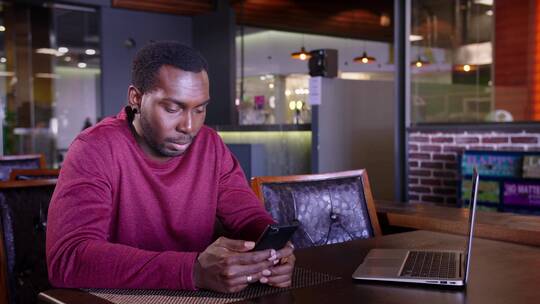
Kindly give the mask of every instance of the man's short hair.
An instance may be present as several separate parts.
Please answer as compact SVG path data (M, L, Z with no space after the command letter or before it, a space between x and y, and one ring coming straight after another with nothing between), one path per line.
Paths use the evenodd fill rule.
M200 53L194 49L190 47L174 41L160 41L158 42L153 42L145 46L137 52L133 61L132 72L132 84L143 93L150 91L154 88L158 71L163 65L169 65L185 71L197 73L208 70L207 63Z

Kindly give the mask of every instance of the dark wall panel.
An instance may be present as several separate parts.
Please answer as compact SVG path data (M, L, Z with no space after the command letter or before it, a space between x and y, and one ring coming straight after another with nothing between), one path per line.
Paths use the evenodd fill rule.
M101 22L102 78L102 93L101 112L102 116L116 115L127 102L127 89L131 81L131 62L137 50L152 40L174 40L192 46L192 18L173 15L132 11L120 9L101 7ZM126 47L125 42L131 38L135 43L135 47Z

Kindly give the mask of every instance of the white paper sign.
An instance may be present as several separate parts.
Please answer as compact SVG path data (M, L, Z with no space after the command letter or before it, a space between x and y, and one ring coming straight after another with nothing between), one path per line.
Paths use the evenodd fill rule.
M308 100L311 106L312 105L320 105L321 103L322 94L321 90L322 86L322 77L318 76L320 77L311 77L309 80L309 96Z

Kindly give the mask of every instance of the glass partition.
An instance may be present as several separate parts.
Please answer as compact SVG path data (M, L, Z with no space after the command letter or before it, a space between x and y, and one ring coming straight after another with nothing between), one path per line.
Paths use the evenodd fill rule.
M96 10L92 8L53 4L35 5L15 3L1 5L0 30L1 51L0 64L0 96L2 104L3 150L4 155L40 153L44 154L48 165L52 167L58 166L62 160L62 155L76 135L85 127L96 122L99 91L100 60L98 15Z

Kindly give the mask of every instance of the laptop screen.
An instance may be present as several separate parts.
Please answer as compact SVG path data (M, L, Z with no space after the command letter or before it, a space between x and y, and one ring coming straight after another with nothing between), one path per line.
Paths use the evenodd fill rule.
M469 212L469 225L468 238L466 247L465 252L466 255L464 281L467 282L468 278L469 271L470 265L470 259L472 248L472 244L474 229L474 225L476 214L476 209L478 189L479 177L476 167L474 167L473 170L472 185L471 190L471 194L469 206L470 211Z

